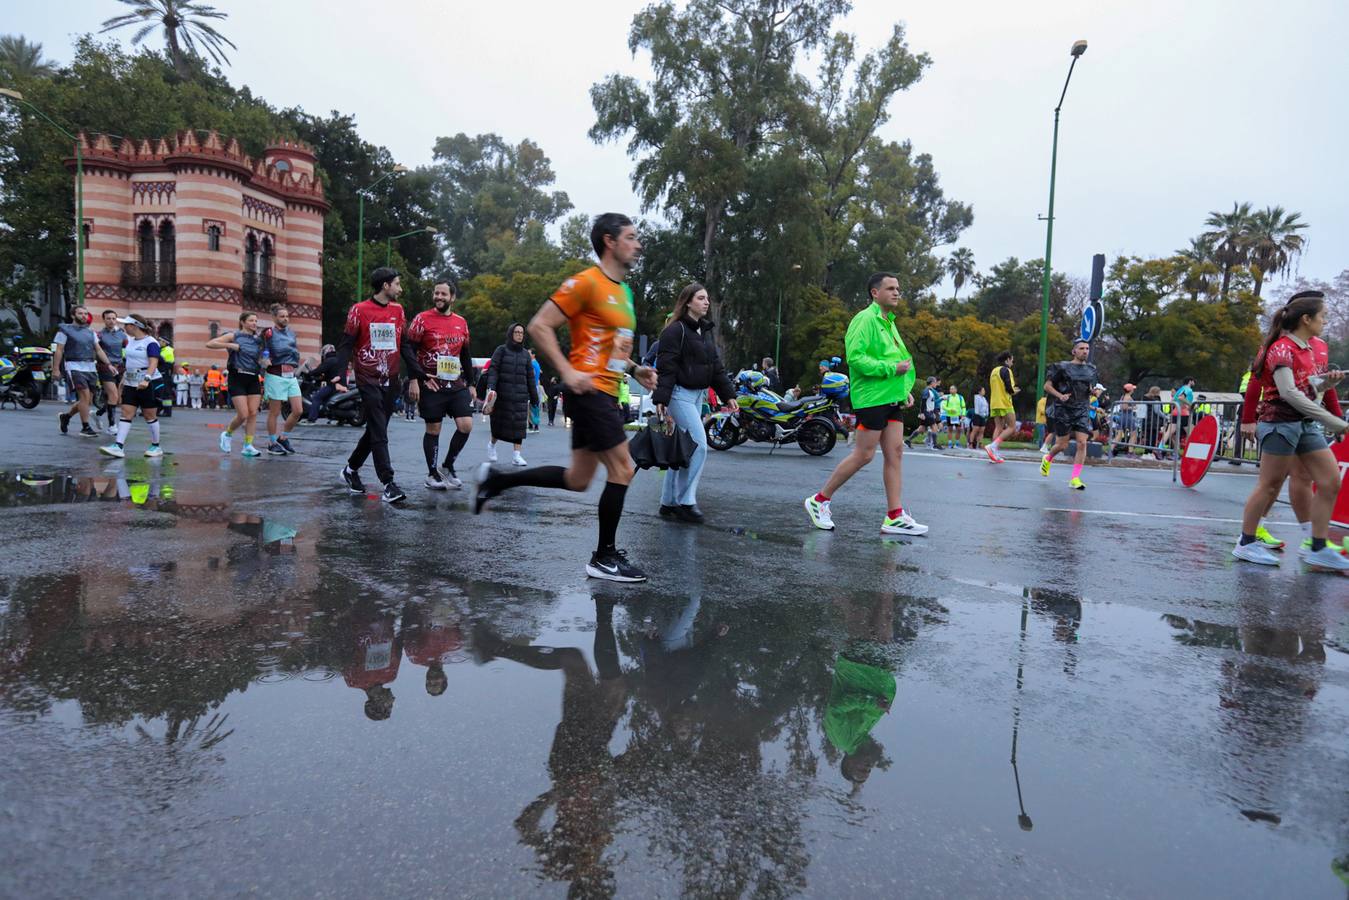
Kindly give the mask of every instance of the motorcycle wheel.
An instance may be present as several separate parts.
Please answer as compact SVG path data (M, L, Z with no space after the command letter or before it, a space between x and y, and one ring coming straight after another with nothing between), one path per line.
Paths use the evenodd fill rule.
M18 403L22 408L30 410L36 408L41 401L41 391L36 383L30 383L24 386L16 398Z
M837 442L837 434L833 427L825 420L813 420L803 424L798 431L797 440L803 451L812 456L822 456L831 452Z
M364 427L366 423L366 413L363 407L357 409L357 410L351 421L352 425L358 428Z
M722 422L713 422L707 432L708 444L714 449L726 451L743 442L743 437L738 427L731 422L723 420Z

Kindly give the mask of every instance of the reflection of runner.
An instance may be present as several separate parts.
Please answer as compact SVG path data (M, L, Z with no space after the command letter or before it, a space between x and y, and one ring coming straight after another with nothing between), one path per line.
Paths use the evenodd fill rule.
M618 403L619 389L629 371L650 391L656 387L656 372L649 367L635 365L631 359L636 318L630 287L623 280L639 257L642 248L631 220L621 214L607 213L596 218L590 237L600 264L567 279L535 315L528 329L537 349L560 374L566 387L565 409L572 422L572 456L570 465L527 468L513 472L495 472L487 462L480 469L474 507L478 513L489 499L519 485L584 492L601 463L606 467L606 482L598 507L599 531L597 547L586 568L587 576L622 582L642 582L648 577L616 547L616 536L627 490L635 472ZM561 353L556 331L565 325L570 329L571 351L566 357Z
M396 679L402 654L401 641L395 631L395 617L392 612L380 610L371 605L354 607L344 622L344 641L348 654L343 676L347 686L366 692L364 711L369 719L376 721L390 718L395 698L387 686Z
M1054 444L1042 460L1041 475L1048 476L1054 456L1066 449L1070 436L1077 442L1070 486L1076 490L1085 490L1085 485L1080 476L1086 459L1087 445L1092 428L1090 417L1090 404L1093 386L1097 383L1097 367L1087 361L1090 354L1090 343L1078 340L1073 346L1071 360L1054 364L1046 374L1045 392L1055 400L1048 418L1056 439Z
M883 748L869 733L890 708L896 694L896 679L888 670L840 656L835 660L833 678L823 722L826 737L844 756L840 766L841 774L858 787L867 780L876 764L883 758Z
M433 308L419 313L408 326L406 343L419 371L409 384L409 398L417 404L425 425L423 448L428 471L425 486L436 491L462 487L455 469L455 463L472 430L472 403L476 398L468 323L451 309L457 294L457 285L448 275L437 280L433 288ZM456 428L444 459L443 472L437 465L442 422L447 415L452 419Z
M409 661L427 668L426 692L434 697L443 694L448 684L443 665L454 660L454 654L462 649L464 643L459 611L453 602L442 598L421 602L411 601L405 605L402 616L400 635L404 651Z

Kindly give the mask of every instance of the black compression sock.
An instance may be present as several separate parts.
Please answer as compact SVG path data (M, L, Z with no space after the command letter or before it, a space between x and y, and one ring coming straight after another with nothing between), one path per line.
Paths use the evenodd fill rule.
M614 548L616 541L616 533L623 509L627 485L607 482L599 500L598 512L599 520L599 537L597 550L602 551Z
M456 430L450 441L444 463L447 468L452 468L459 454L468 441L469 433L464 432Z
M1327 539L1323 538L1317 538L1313 537L1311 540L1311 548L1312 552L1317 552L1325 548L1327 544Z
M491 489L497 493L510 488L524 486L560 489L566 489L565 478L565 468L560 466L544 466L519 470L494 472L490 479Z
M436 470L436 460L438 453L438 435L428 433L423 435L423 447L425 459L428 467L428 471L434 473Z
M1240 539L1240 545L1244 546L1255 542L1256 538L1253 534L1247 534L1243 533Z

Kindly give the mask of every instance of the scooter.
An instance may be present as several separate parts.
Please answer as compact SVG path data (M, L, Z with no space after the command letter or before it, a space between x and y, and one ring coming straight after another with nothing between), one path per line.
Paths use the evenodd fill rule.
M706 427L709 447L724 451L750 440L771 443L776 447L795 442L809 455L824 456L834 448L838 435L836 400L847 394L847 377L839 373L830 373L820 394L789 402L767 388L767 378L760 372L746 370L736 377L738 413L722 412L709 417Z
M34 409L40 404L45 385L48 380L53 354L50 349L39 347L16 347L12 354L0 357L0 409L8 402L27 409Z

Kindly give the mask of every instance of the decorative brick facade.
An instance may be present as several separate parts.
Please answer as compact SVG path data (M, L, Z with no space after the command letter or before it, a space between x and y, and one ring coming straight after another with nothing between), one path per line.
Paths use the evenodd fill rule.
M84 182L86 297L95 319L104 308L144 315L174 344L177 359L192 365L224 364L225 354L204 349L213 332L235 330L241 311L257 311L264 323L270 321L269 306L277 300L287 303L303 355L318 355L321 333L323 219L330 206L314 173L314 155L309 145L281 140L266 148L263 159L255 161L242 152L237 140L185 131L168 139L114 142L107 135L79 136L84 157ZM74 157L65 162L73 172Z

